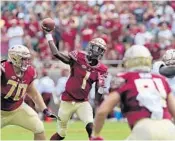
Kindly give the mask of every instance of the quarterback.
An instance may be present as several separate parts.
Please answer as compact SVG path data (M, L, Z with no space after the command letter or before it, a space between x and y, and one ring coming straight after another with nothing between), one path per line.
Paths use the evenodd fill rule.
M88 47L88 52L77 51L75 50L69 53L69 55L62 54L62 53L58 51L55 45L51 34L46 31L48 30L43 27L44 32L45 31L49 46L51 50L53 55L64 63L70 65L71 70L70 75L66 84L66 86L65 90L62 94L60 107L59 109L58 116L62 120L58 121L58 131L51 138L51 140L62 140L66 137L67 124L73 113L76 113L80 119L80 120L84 122L86 131L87 131L89 138L92 132L93 120L93 115L92 108L88 101L88 96L93 83L96 82L96 99L100 100L100 99L104 93L108 93L108 89L106 86L106 79L108 78L107 67L99 61L103 55L106 49L106 44L104 40L100 38L96 38L91 40Z
M26 47L22 45L16 45L9 49L8 54L9 59L8 60L1 61L1 116L1 128L2 128L8 125L16 125L22 127L31 131L34 133L34 140L42 140L46 139L45 136L43 123L40 120L36 112L30 107L26 104L24 103L24 99L26 94L31 97L31 98L34 102L46 116L53 117L55 117L47 108L41 96L34 86L33 80L34 80L36 76L36 72L34 68L29 64L31 55L27 47Z
M138 45L134 45L126 51L123 59L124 63L124 68L125 66L127 72L121 74L117 74L113 81L116 81L116 89L112 92L108 96L101 105L98 110L95 118L93 131L92 135L91 140L104 140L100 136L100 132L103 126L106 117L109 112L114 108L116 104L121 103L121 108L123 115L127 118L131 131L130 135L128 136L127 140L175 140L175 126L171 120L171 116L175 117L175 101L174 97L171 92L171 90L165 77L157 74L150 73L152 64L152 57L149 51L146 47Z

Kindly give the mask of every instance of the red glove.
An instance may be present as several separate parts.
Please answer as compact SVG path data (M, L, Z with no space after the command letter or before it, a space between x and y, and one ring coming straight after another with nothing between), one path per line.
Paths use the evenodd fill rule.
M104 141L104 138L100 137L92 137L91 136L90 141L94 141L99 140L100 141Z

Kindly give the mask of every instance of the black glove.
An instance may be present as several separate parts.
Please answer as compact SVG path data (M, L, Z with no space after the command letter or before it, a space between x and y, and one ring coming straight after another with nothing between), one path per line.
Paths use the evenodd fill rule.
M48 109L44 109L43 112L44 115L48 117L53 118L60 120L60 118L55 115L50 111Z

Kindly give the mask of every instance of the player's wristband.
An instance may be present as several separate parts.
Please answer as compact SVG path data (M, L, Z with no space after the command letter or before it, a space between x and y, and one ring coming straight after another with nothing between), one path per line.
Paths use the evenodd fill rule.
M48 42L49 41L53 40L53 38L51 34L46 34L46 38Z

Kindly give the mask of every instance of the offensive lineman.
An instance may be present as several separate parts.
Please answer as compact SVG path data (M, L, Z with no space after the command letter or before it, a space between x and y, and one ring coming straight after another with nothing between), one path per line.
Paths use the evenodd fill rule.
M110 93L109 95L101 105L98 110L95 118L93 132L91 139L91 141L96 140L104 140L100 135L105 119L107 115L116 105L116 104L121 103L122 112L127 119L129 125L131 129L131 132L127 140L175 140L175 126L171 120L171 114L175 119L175 100L167 81L165 77L157 74L150 73L152 64L152 57L148 49L143 46L138 45L134 45L125 52L124 59L124 66L127 72L121 74L117 74L115 79L116 83L116 90Z
M16 125L24 128L33 132L34 134L34 140L45 140L46 138L45 139L44 127L42 122L39 118L36 112L30 107L26 104L24 102L24 98L26 94L31 97L31 98L34 102L46 116L55 118L55 117L47 108L41 96L34 86L33 80L35 79L36 75L35 69L29 64L31 55L27 47L26 47L22 45L16 45L9 49L8 53L9 61L6 60L2 61L0 66L1 68L1 128L2 128L8 125Z

